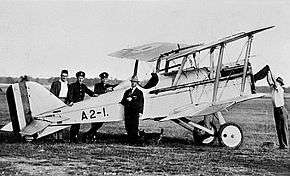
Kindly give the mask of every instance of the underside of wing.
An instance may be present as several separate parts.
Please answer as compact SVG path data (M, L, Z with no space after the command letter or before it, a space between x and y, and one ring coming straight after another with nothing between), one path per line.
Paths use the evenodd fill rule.
M144 45L135 47L121 50L113 53L110 53L109 56L120 58L132 59L144 61L149 62L151 62L155 60L160 57L161 54L167 53L171 51L177 50L180 48L187 47L188 45L183 44L167 43L161 42L157 42L155 43L146 44Z
M206 103L202 104L198 104L200 105L193 104L189 104L189 105L178 108L169 113L169 115L165 118L164 118L159 121L164 121L176 119L183 117L190 117L194 116L200 112L201 112L210 106L210 104L209 103Z

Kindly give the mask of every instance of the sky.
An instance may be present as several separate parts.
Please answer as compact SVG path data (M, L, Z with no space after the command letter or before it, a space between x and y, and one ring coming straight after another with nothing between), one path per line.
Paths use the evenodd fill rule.
M212 41L236 33L273 25L277 27L255 35L252 50L254 57L250 59L255 73L267 64L276 75L284 78L286 85L290 87L290 2L286 0L247 0L239 1L231 0L209 1L205 0L201 1L190 0L186 1L179 0L173 1L162 0L158 1L6 1L0 0L0 76L18 77L25 75L44 78L57 77L62 69L69 69L69 76L73 77L77 71L83 70L89 78L98 77L99 73L105 71L109 72L111 78L125 79L130 77L133 71L134 61L111 57L107 54L126 48L154 42L164 42L192 44ZM262 81L261 85L267 83Z

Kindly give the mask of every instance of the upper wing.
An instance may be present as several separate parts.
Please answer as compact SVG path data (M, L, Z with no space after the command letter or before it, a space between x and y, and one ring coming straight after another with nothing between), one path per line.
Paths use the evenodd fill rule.
M169 59L169 60L173 59L178 58L189 55L189 54L198 53L198 52L212 48L214 48L222 44L223 42L224 44L229 43L238 40L242 38L250 36L257 33L274 27L275 26L272 26L268 27L262 28L255 30L254 30L247 32L242 32L226 37L210 43L206 44L193 48L188 49L183 51L184 52L177 53L173 53L169 55L162 58L163 59Z
M109 56L120 58L124 58L131 59L140 60L148 62L151 62L159 58L161 54L167 53L172 51L176 51L181 48L187 47L189 46L184 44L166 43L161 42L157 42L155 43L146 44L144 45L135 47L121 50L113 53L110 53Z
M207 49L214 48L224 43L224 44L229 43L242 38L250 36L254 34L274 27L275 26L272 26L268 27L262 28L255 30L254 30L247 32L242 32L229 36L207 44L201 44L191 45L191 46L183 44L165 43L159 42L147 44L141 46L125 49L109 54L109 56L114 56L112 57L140 60L148 62L152 62L160 58L169 60L178 58L202 51Z
M164 121L168 120L177 119L183 117L194 117L208 115L213 114L217 112L221 111L235 104L240 102L265 96L265 94L259 93L260 94L255 94L237 97L233 98L234 99L229 99L225 101L216 103L217 104L206 103L197 105L191 104L187 105L187 106L176 109L171 112L167 117L160 120L160 121Z

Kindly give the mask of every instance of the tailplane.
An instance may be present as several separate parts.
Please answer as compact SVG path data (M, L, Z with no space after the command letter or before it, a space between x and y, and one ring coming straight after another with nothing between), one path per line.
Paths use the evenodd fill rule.
M20 134L23 136L28 135L32 135L44 130L45 128L49 126L49 122L40 121L34 119L37 115L57 109L66 106L64 103L51 93L46 88L39 84L35 82L29 82L23 81L25 82L21 82L8 86L6 93L7 99L10 115L11 120L11 124L5 126L0 130L7 131L11 131L11 126L14 133Z

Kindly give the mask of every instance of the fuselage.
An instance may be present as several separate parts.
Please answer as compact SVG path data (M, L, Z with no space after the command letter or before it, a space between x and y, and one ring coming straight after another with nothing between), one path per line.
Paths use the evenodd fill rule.
M144 112L142 118L147 118L166 117L176 110L191 104L197 105L212 102L214 85L214 79L209 79L207 69L190 69L184 71L179 80L177 85L171 86L176 73L173 72L159 75L159 81L157 85L149 89L144 89L138 85L138 88L144 93ZM68 106L40 115L43 116L53 115L62 119L67 119L51 125L58 125L56 126L68 125L78 123L107 122L120 121L124 120L124 109L120 102L125 91L130 88L130 81L124 81L111 92L76 103L72 106ZM222 101L240 96L240 89L242 82L242 73L237 73L233 74L226 74L221 77L217 94L217 100ZM252 94L251 85L253 84L251 81L251 74L248 74L246 78L245 94Z

